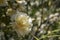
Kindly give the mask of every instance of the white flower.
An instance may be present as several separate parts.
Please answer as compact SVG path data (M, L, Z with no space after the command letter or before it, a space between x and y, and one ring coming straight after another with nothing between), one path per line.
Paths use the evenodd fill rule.
M53 18L54 16L54 14L50 14L49 18Z
M36 6L39 6L39 1L35 1Z
M57 16L60 14L58 13L53 14L56 16Z
M12 22L15 27L14 29L15 29L18 34L23 35L23 36L28 34L31 30L32 26L32 18L27 15L28 14L21 12L19 12L11 16L11 18Z
M26 5L28 3L24 0L19 0L21 1L17 1L17 3Z
M35 5L35 3L34 2L30 2L31 6Z
M46 25L47 24L42 24L41 27L42 30Z

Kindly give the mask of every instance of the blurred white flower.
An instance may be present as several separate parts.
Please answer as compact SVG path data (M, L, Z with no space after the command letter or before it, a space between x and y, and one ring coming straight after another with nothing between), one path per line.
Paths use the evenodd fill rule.
M58 19L59 13L56 13L52 15L51 13L50 18L51 23L53 21L57 21Z
M11 16L12 24L12 25L16 27L14 28L18 34L23 35L23 36L28 34L31 30L33 24L32 23L32 18L27 15L28 14L21 12L19 12Z
M30 2L31 6L35 5L35 3L34 2Z
M36 0L35 2L36 6L39 6L39 1Z
M36 20L39 27L41 23L41 15L39 11L38 10L35 14L36 18Z
M45 34L46 32L46 30L42 29L40 30L40 34Z
M37 17L38 15L41 16L40 12L38 10L35 14Z
M42 24L41 27L42 30L46 25L47 24Z
M49 18L53 18L54 16L54 14L50 14Z
M25 5L28 3L24 0L16 0L17 2L17 3Z
M47 20L49 18L45 17L44 20Z
M0 25L1 27L5 27L7 25L5 23L1 23Z
M49 18L53 18L58 16L59 14L60 13L56 13L54 14L50 14Z
M60 13L55 13L55 16L58 16L59 14Z
M10 16L14 14L15 12L16 11L11 8L8 8L6 14L8 16Z

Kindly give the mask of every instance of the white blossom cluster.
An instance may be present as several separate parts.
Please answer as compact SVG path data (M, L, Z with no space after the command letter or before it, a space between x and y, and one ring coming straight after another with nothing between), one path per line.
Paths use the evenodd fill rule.
M50 14L48 18L46 17L43 19L46 20L49 18L49 21L52 21L50 22L54 21L58 20L58 19L60 16L59 17L60 14L58 13L54 13L56 14Z
M58 20L59 13L54 13L56 14L52 14L49 16L50 20L50 21L54 21Z

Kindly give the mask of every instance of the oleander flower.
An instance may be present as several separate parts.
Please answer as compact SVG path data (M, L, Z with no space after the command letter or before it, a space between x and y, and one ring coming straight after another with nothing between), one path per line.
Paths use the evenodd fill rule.
M22 35L22 36L26 35L31 31L32 25L32 18L30 17L26 14L22 12L18 12L20 13L17 13L11 16L12 24L14 27L14 28L18 34L18 35Z

